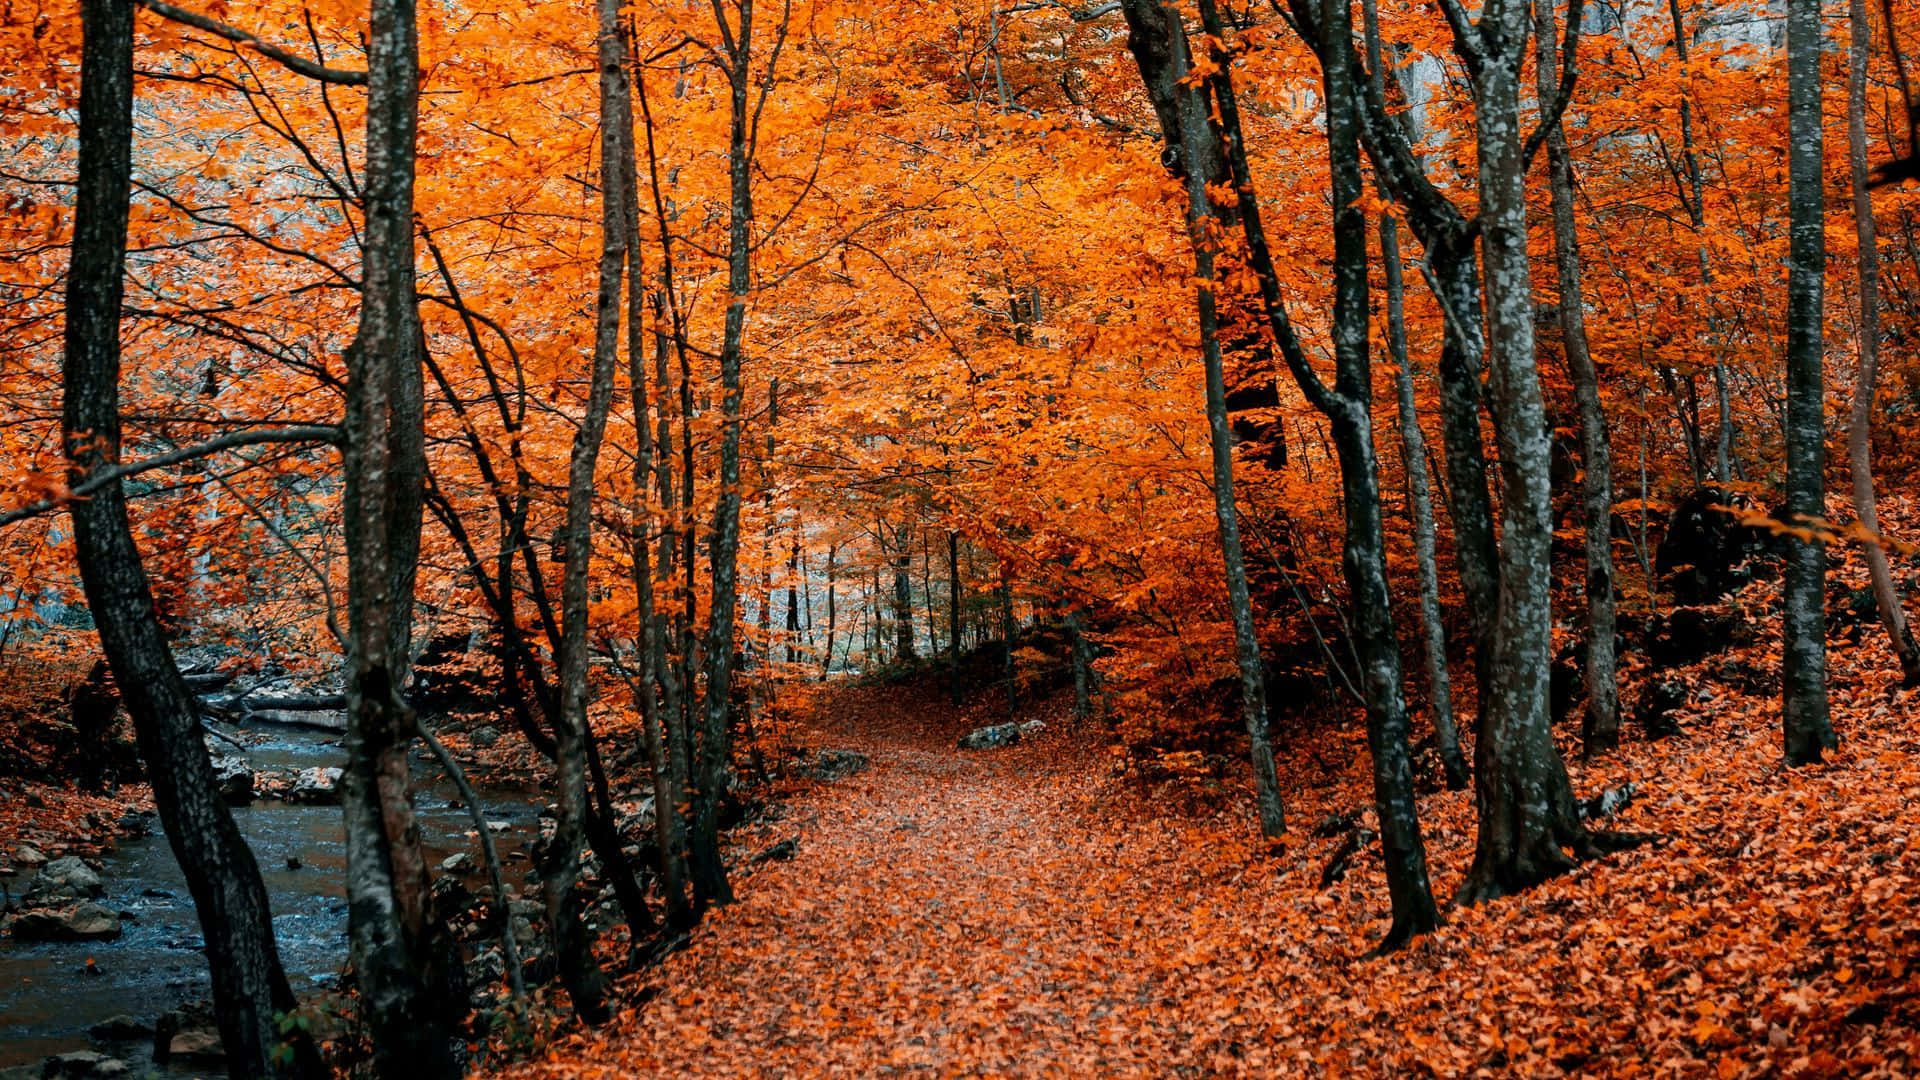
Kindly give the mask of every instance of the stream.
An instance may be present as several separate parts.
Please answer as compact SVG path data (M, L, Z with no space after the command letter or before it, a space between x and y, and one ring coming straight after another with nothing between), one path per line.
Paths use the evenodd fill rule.
M140 1072L152 1069L150 1041L95 1047L87 1028L122 1013L150 1025L160 1013L210 994L200 929L183 876L155 819L149 836L123 839L118 850L101 858L102 903L123 913L122 934L115 940L68 943L20 943L0 937L0 1069L37 1062L52 1054L94 1048L116 1053ZM345 855L343 815L337 805L308 806L261 800L232 811L254 852L270 896L280 956L297 995L334 980L345 962L347 913L343 890ZM478 865L482 857L468 811L459 807L457 791L431 759L421 756L413 762L418 823L432 866L453 852L470 852ZM299 728L262 726L236 732L256 773L286 772L344 763L337 734ZM509 823L508 831L495 837L512 884L525 869L512 858L537 827L538 797L529 791L478 787L487 821ZM165 1072L170 1076L225 1076L216 1066L178 1064ZM217 753L237 753L225 740L213 743ZM484 869L469 884L481 888Z

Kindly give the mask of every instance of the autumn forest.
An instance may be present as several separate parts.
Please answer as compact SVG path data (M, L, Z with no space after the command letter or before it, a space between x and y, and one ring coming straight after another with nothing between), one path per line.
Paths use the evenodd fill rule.
M0 0L0 1077L1255 1076L1904 1076L1920 1070L1920 653L1908 615L1920 567L1920 7L1903 0L574 0Z

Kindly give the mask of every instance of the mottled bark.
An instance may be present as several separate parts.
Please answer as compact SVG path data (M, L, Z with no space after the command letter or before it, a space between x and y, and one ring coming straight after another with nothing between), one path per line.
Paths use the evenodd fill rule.
M1611 531L1613 494L1611 448L1596 366L1591 355L1585 321L1583 275L1575 218L1575 191L1572 159L1563 128L1557 122L1548 129L1546 138L1558 295L1558 320L1580 420L1582 457L1582 497L1587 620L1584 670L1587 706L1583 724L1583 751L1588 757L1619 744L1619 713L1615 643L1615 605ZM1561 66L1556 42L1558 33L1551 0L1537 0L1535 7L1536 66L1539 101L1552 100Z
M458 1076L460 1069L453 1025L464 1006L449 999L450 957L444 930L429 923L428 875L413 814L407 751L418 731L404 695L424 471L420 380L420 332L415 303L413 219L414 143L417 107L417 43L413 0L374 0L371 10L364 202L362 301L359 332L349 351L344 466L344 505L349 591L347 758L340 787L348 841L346 881L351 952L363 1016L373 1037L376 1071L384 1077Z
M1825 246L1822 159L1824 144L1820 55L1824 34L1819 0L1786 0L1788 69L1789 267L1786 320L1787 448L1786 498L1790 524L1805 528L1824 517L1825 425L1823 379ZM1825 601L1825 553L1822 541L1789 537L1785 543L1783 675L1783 731L1785 759L1791 766L1815 762L1838 743L1830 721L1826 680Z
M1387 576L1376 450L1373 440L1367 221L1360 205L1363 188L1357 108L1339 106L1359 100L1359 73L1352 48L1321 48L1323 91L1329 104L1327 130L1333 214L1334 264L1333 332L1336 376L1330 390L1309 365L1288 320L1244 144L1230 57L1219 51L1212 58L1219 69L1211 81L1241 211L1241 226L1276 342L1303 394L1330 420L1341 471L1345 531L1342 566L1353 606L1352 632L1366 712L1376 809L1393 917L1380 949L1389 951L1438 926L1414 792L1402 669ZM1322 42L1349 42L1353 37L1351 0L1338 0L1320 7ZM1223 44L1226 34L1213 0L1200 0L1200 10L1211 41Z
M1213 492L1241 689L1243 718L1249 737L1261 830L1268 838L1284 833L1284 813L1270 738L1263 656L1256 633L1234 492L1231 427L1227 412L1215 286L1216 242L1208 233L1222 227L1207 186L1228 181L1228 172L1215 147L1220 143L1210 122L1206 88L1191 85L1188 76L1191 66L1186 32L1174 10L1151 0L1125 0L1122 7L1130 29L1129 42L1148 92L1162 118L1171 163L1184 174L1188 197L1187 219L1195 258L1196 296L1205 379Z
M1395 220L1384 216L1379 226L1388 295L1389 345L1396 365L1395 378L1401 462L1409 506L1420 593L1420 613L1423 649L1426 658L1437 748L1448 789L1463 790L1472 777L1459 740L1454 713L1436 554L1436 528L1426 464L1428 451L1417 408L1413 371L1407 347L1404 318L1404 286Z
M197 702L172 659L128 518L125 495L117 480L69 504L80 571L99 639L134 727L163 830L189 886L206 945L216 1017L230 1073L236 1080L275 1074L274 1051L281 1038L273 1015L296 1006L278 956L267 896L256 862L218 791L200 730ZM62 419L70 488L120 461L120 325L131 184L134 20L131 0L84 0L81 6L82 51L72 257L66 281ZM295 1069L318 1071L309 1048L294 1063Z
M1489 0L1477 26L1456 28L1457 39L1478 58L1472 63L1489 337L1489 397L1498 437L1503 498L1499 590L1490 667L1475 748L1478 827L1474 862L1456 900L1468 904L1516 892L1573 866L1566 847L1586 847L1569 780L1552 738L1549 689L1551 650L1551 511L1548 426L1536 365L1521 106L1523 65L1530 31L1528 5L1518 0Z
M1877 537L1880 529L1871 454L1872 423L1878 384L1878 363L1881 332L1879 262L1868 166L1868 140L1866 128L1866 95L1872 31L1864 0L1849 0L1850 42L1847 110L1850 182L1857 241L1858 305L1856 335L1859 362L1850 417L1848 444L1850 474L1856 513L1864 530ZM1909 627L1901 595L1892 578L1884 547L1871 539L1863 545L1878 612L1900 665L1905 686L1920 685L1920 650Z
M1463 790L1472 778L1459 741L1453 706L1436 555L1436 531L1427 466L1429 454L1415 396L1414 372L1407 344L1404 310L1404 285L1397 219L1384 214L1379 226L1387 292L1388 342L1396 369L1395 378L1401 458L1413 528L1413 539L1420 584L1420 612L1434 718L1436 742L1448 788ZM1372 88L1378 93L1384 80L1375 0L1362 0L1366 52Z

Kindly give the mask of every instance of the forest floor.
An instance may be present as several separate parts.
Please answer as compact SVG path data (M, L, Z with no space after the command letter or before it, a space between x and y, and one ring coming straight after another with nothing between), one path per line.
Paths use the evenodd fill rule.
M800 793L751 845L797 837L793 860L761 862L738 879L739 901L712 914L681 953L623 980L627 1006L607 1027L563 1036L513 1074L532 1077L815 1075L1903 1075L1920 1068L1920 857L1912 695L1889 689L1836 701L1844 747L1827 765L1786 772L1765 701L1722 688L1696 698L1683 737L1630 744L1573 777L1583 796L1633 779L1640 793L1616 825L1660 834L1662 842L1593 863L1517 898L1447 914L1448 925L1403 952L1373 958L1387 905L1376 845L1367 844L1344 879L1323 887L1322 872L1343 839L1315 825L1369 801L1361 733L1315 733L1316 756L1287 760L1290 830L1277 846L1259 841L1245 806L1195 807L1114 776L1102 732L1071 727L1058 700L1038 707L1050 728L1010 749L963 753L953 741L971 725L1005 718L984 706L971 718L924 689L843 687L818 696L798 740L870 754L868 771ZM1421 799L1437 894L1448 897L1472 858L1471 793L1438 791Z

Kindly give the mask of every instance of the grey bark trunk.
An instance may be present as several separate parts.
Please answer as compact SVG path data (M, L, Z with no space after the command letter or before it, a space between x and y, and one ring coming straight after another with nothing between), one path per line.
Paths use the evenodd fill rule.
M1475 859L1456 901L1469 904L1514 892L1569 869L1574 863L1565 848L1586 846L1565 767L1552 738L1548 678L1551 655L1551 513L1548 427L1536 368L1521 109L1521 75L1530 29L1527 4L1513 0L1490 0L1468 45L1481 53L1473 78L1490 343L1489 393L1500 450L1503 497L1499 594L1491 666L1475 749L1478 825Z
M373 1038L376 1072L385 1077L458 1076L460 1069L453 1028L460 1010L447 987L453 973L444 929L429 923L427 869L413 817L407 751L418 730L402 692L406 675L423 477L419 322L415 306L413 192L418 65L413 0L375 0L371 9L364 204L362 306L358 336L349 350L344 485L349 591L347 760L341 783L346 830L350 950L365 1019Z
M1162 124L1168 150L1167 164L1185 177L1188 196L1187 219L1195 258L1196 296L1204 368L1214 502L1241 688L1243 719L1248 732L1260 827L1265 837L1279 837L1284 831L1284 814L1271 742L1263 658L1254 623L1236 504L1232 459L1232 436L1227 410L1214 281L1216 256L1206 230L1218 219L1207 186L1230 178L1210 121L1205 90L1188 85L1191 62L1186 33L1175 10L1152 0L1123 0L1123 10L1130 29L1129 44Z
M1589 756L1614 747L1619 742L1619 723L1611 521L1613 496L1611 448L1597 370L1590 351L1584 315L1583 273L1575 220L1574 171L1564 129L1556 122L1547 132L1551 206L1559 303L1559 324L1581 424L1583 525L1586 571L1584 586L1587 611L1585 654L1586 713L1583 725L1583 752ZM1557 22L1550 0L1535 3L1536 65L1539 101L1550 101L1555 94L1560 63Z
M1436 743L1448 789L1463 790L1472 776L1460 744L1454 714L1436 555L1436 530L1429 480L1426 472L1427 448L1418 413L1412 367L1407 347L1404 318L1404 287L1396 220L1384 216L1379 227L1388 294L1389 346L1396 365L1395 377L1401 457L1411 515L1420 591L1420 617L1434 719Z
M1805 527L1824 516L1825 427L1822 370L1825 253L1822 159L1823 133L1820 55L1824 36L1819 0L1786 0L1787 17L1790 239L1786 341L1787 393L1787 507L1792 526ZM1783 735L1785 759L1790 766L1816 762L1838 743L1830 721L1826 674L1824 543L1788 537L1784 580Z
M1241 210L1240 221L1276 342L1302 392L1330 421L1340 462L1345 526L1343 568L1354 610L1352 630L1365 703L1377 816L1393 918L1379 949L1389 951L1438 926L1415 799L1399 646L1392 621L1371 410L1372 377L1369 335L1367 222L1360 206L1362 184L1357 102L1360 94L1352 41L1351 0L1323 5L1322 43L1341 43L1321 50L1334 221L1334 286L1333 327L1336 379L1330 391L1306 361L1287 316L1250 171L1228 54L1217 50L1212 59L1218 70L1211 81ZM1199 0L1208 38L1224 51L1226 33L1213 0Z

